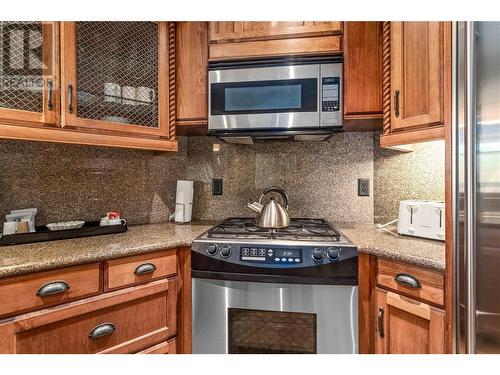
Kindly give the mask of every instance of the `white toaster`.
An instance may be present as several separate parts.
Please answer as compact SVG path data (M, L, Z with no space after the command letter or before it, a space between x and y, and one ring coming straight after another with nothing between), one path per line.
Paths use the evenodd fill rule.
M413 200L400 201L398 224L398 232L401 234L438 240L445 241L445 206L443 202L437 201Z

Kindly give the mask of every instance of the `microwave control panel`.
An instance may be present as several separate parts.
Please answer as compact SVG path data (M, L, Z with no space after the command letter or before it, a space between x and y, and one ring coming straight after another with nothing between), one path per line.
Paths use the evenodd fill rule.
M340 77L322 77L322 112L335 112L340 110Z
M320 111L320 127L338 127L342 126L342 113L343 109L342 98L343 87L342 78L342 63L330 63L328 64L320 64L320 84L319 93L320 101L319 105Z

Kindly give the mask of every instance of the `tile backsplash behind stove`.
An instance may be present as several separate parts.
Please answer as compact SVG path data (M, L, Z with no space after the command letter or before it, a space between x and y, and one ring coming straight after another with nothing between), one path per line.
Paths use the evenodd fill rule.
M258 200L263 190L269 186L276 185L285 189L290 197L289 208L292 217L320 217L339 222L373 223L373 193L368 197L357 197L357 181L358 177L373 179L373 134L369 132L359 133L338 133L326 142L294 142L268 141L258 142L253 145L232 145L207 137L190 137L188 142L186 178L195 180L195 194L193 206L193 218L201 220L220 220L233 216L255 216L246 206L248 202ZM223 178L223 195L212 195L211 186L212 178ZM221 149L218 153L212 151L212 143L221 143Z

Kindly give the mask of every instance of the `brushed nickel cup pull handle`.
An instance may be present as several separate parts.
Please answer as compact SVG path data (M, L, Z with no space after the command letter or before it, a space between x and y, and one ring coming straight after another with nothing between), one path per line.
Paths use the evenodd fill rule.
M417 278L407 274L399 274L395 276L395 281L406 286L417 289L421 288L421 285Z
M139 275L147 274L156 271L156 266L152 263L145 263L140 265L135 269L134 274Z
M110 323L104 323L97 326L89 333L89 337L93 340L95 340L108 335L112 334L115 330L116 329L114 324Z
M67 292L66 291L70 288L69 284L64 281L53 281L45 284L40 287L37 292L36 295L40 297L45 297L51 295Z

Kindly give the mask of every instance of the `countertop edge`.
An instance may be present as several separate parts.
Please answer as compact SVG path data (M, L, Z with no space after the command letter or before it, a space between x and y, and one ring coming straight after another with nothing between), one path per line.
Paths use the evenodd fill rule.
M388 252L385 250L377 248L358 247L358 252L373 255L380 258L396 261L423 268L441 273L445 273L445 265L440 262L434 261L429 259L421 258L413 256L406 254L399 254Z

